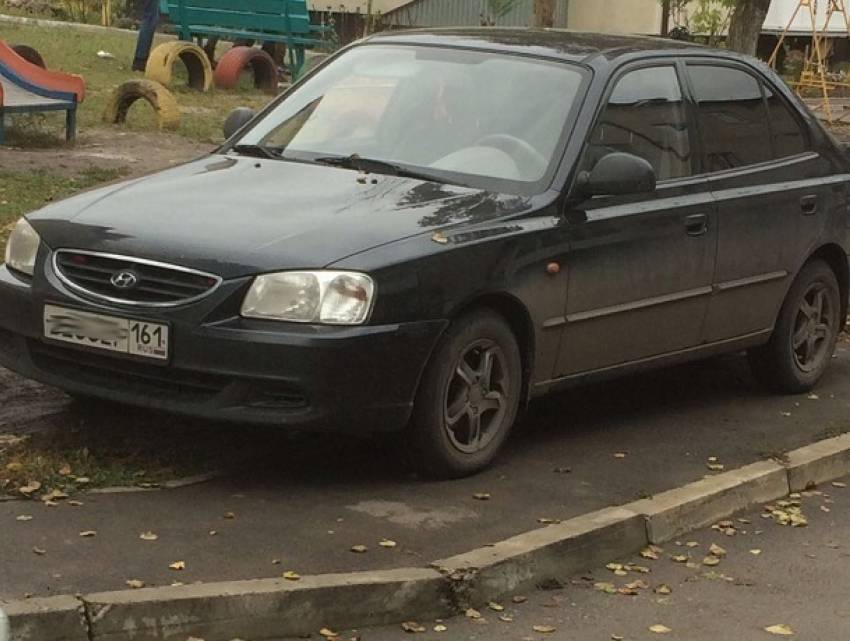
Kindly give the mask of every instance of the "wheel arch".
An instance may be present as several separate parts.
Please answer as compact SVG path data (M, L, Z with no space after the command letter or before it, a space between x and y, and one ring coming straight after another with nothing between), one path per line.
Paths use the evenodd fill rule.
M530 386L534 363L535 348L536 344L533 322L527 309L521 301L507 293L494 293L483 294L467 301L457 308L451 316L451 321L465 314L475 311L490 310L501 316L507 323L516 339L520 354L523 379L521 389L520 410L524 409L530 397Z
M842 328L846 325L846 321L848 310L848 297L850 297L850 266L848 266L848 259L844 249L835 244L829 244L820 247L812 253L805 264L817 259L822 260L831 268L835 275L839 285L839 291L841 302L841 310L840 323Z

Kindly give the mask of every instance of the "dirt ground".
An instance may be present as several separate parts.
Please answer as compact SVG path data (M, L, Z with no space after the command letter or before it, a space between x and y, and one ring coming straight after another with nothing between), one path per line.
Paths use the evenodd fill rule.
M213 145L188 139L174 134L142 132L123 132L112 129L88 129L80 133L75 146L38 149L29 149L10 147L0 147L0 166L9 171L33 171L44 170L72 176L92 167L107 169L127 168L128 176L138 176L171 166L210 151Z
M108 169L121 169L127 177L139 176L172 166L210 151L212 146L168 133L123 132L107 129L88 129L80 134L75 146L38 149L0 147L0 165L4 170L22 172L43 170L73 176L93 167ZM69 399L61 392L22 378L0 367L0 433L26 433L44 418L62 412Z

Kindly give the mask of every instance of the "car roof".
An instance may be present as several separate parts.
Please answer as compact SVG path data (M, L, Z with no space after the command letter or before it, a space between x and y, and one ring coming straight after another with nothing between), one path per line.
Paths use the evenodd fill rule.
M601 57L610 60L623 56L645 52L696 52L723 56L723 51L701 45L672 39L651 36L594 33L560 29L481 27L463 28L450 28L403 30L383 32L370 37L368 41L407 44L437 45L527 52L562 58L578 62L588 62L594 58Z

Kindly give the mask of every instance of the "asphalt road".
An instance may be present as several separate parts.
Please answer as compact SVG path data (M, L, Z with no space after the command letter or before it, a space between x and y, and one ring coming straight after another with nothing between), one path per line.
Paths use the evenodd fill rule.
M850 637L850 609L845 582L850 572L850 488L826 484L799 498L807 527L782 526L775 518L764 518L762 509L732 518L735 533L732 537L709 527L664 545L656 560L639 557L611 560L622 565L632 564L648 568L648 573L631 572L619 577L609 568L599 568L580 577L564 577L565 587L520 595L522 604L508 597L495 604L504 610L482 608L477 619L463 616L443 621L415 621L427 631L419 634L406 633L400 626L357 631L338 631L341 639L359 638L363 641L401 641L408 639L454 641L588 641L676 639L691 641L763 641L784 638L811 641L839 641ZM601 583L619 588L639 581L649 587L633 587L634 594L608 594L594 587ZM713 544L726 551L716 566L702 565ZM700 564L696 568L670 559L676 555ZM670 631L663 633L650 631L652 626L662 626ZM665 584L671 593L659 594L656 590ZM553 631L547 633L535 632L536 625ZM773 502L772 507L787 510ZM850 478L838 483L850 484Z
M848 428L850 353L844 341L816 396L771 396L752 382L743 357L726 357L575 390L535 403L495 467L477 477L453 482L428 482L410 476L377 442L324 436L293 441L270 432L235 426L263 455L245 462L240 472L214 481L178 490L74 497L83 503L73 508L66 500L55 507L24 501L0 502L0 600L81 592L124 589L126 580L140 580L149 586L281 576L288 569L303 575L421 565L539 527L541 518L563 520L611 505L624 504L710 475L709 458L714 457L729 470L844 431ZM121 438L121 418L94 414L88 422L104 421ZM141 532L155 532L155 541L140 540ZM178 560L186 563L184 571L168 568ZM365 554L350 551L356 544L369 547ZM475 493L489 493L489 501L473 499ZM398 543L391 548L379 545L384 538ZM137 421L146 416L132 410Z

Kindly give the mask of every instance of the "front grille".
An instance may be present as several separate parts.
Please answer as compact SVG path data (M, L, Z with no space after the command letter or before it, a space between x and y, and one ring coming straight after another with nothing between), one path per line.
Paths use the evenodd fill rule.
M95 299L137 306L164 307L193 302L213 292L221 282L221 277L181 267L136 258L73 250L59 250L54 253L54 270L61 280L73 290Z
M131 391L156 398L197 402L210 399L222 392L233 380L226 376L196 372L146 363L49 345L36 341L29 341L29 349L31 357L36 366L45 371L98 387L119 391Z

